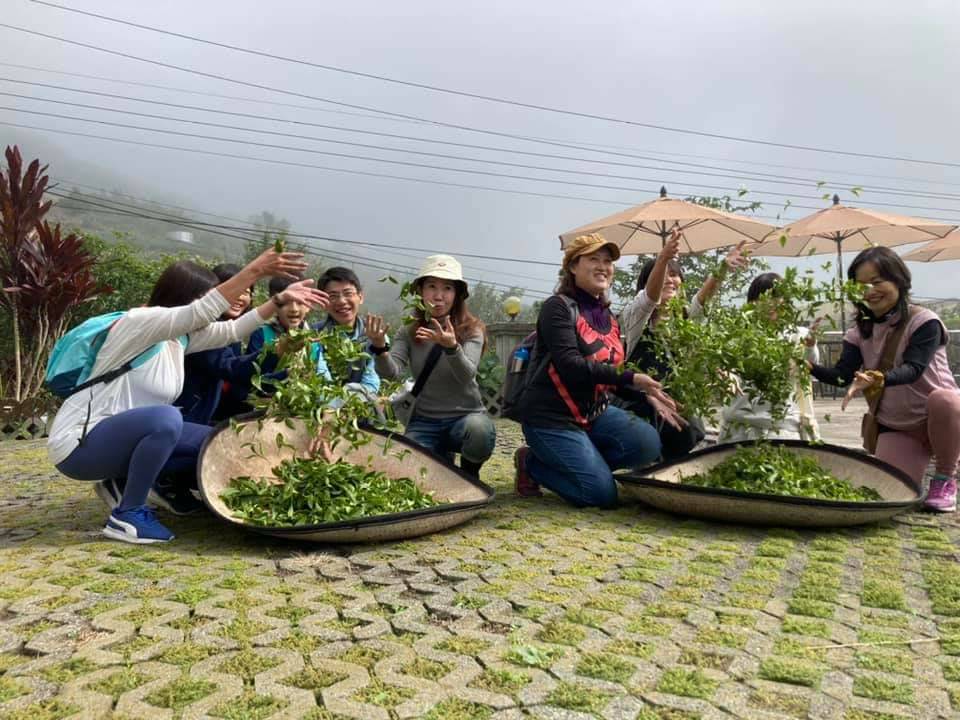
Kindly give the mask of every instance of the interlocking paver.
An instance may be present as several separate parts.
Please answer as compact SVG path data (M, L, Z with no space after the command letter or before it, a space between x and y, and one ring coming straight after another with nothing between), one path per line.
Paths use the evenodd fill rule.
M39 441L0 444L4 478L0 498L0 718L244 717L255 718L430 718L514 720L519 717L678 720L692 718L942 718L960 714L960 568L957 564L958 519L915 513L878 526L818 532L717 525L664 515L635 505L607 511L570 509L555 498L519 499L510 494L515 427L503 422L496 454L483 475L501 494L476 521L442 534L379 546L315 547L239 532L208 517L169 520L179 539L164 548L133 547L105 541L97 533L106 513L87 485L62 479L46 464Z

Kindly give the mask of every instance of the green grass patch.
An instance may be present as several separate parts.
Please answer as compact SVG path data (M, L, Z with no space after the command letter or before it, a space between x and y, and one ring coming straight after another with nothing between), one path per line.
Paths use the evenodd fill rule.
M582 656L575 669L578 674L587 677L620 683L624 683L636 672L636 667L631 663L622 659L611 653L587 653Z
M804 617L794 616L786 616L783 621L782 626L783 633L806 635L829 639L830 635L827 623L821 620L816 620Z
M378 649L364 645L354 645L339 656L340 660L361 666L368 669L372 668L378 661L386 657L387 653Z
M346 673L334 672L309 665L298 673L283 680L284 684L313 692L319 703L321 691L349 677Z
M224 720L262 720L276 713L288 704L287 702L267 695L260 695L248 690L239 697L216 706L209 714L214 717L224 718Z
M490 642L483 640L474 638L462 637L457 636L447 639L436 644L434 647L442 651L471 656L476 656L490 647Z
M766 657L760 664L759 675L762 679L789 684L811 687L817 686L824 672L822 668L815 664L794 658L778 657Z
M747 637L741 633L727 629L718 627L712 628L709 627L700 629L695 637L695 641L702 644L713 645L741 649L746 645Z
M688 574L679 576L675 580L675 586L698 588L704 590L713 586L715 582L712 578L703 576L699 574Z
M563 655L563 651L558 648L548 648L532 645L514 645L504 656L507 661L520 666L531 667L536 667L542 669L547 669L552 663Z
M604 616L600 615L599 613L581 608L569 608L564 615L564 619L569 622L595 628L601 628L605 620Z
M724 655L712 652L708 652L696 649L687 649L682 652L678 662L683 665L692 665L701 669L710 669L723 671L727 670L734 659L732 656Z
M681 668L671 668L662 675L656 687L658 691L670 694L701 699L708 699L716 689L718 683L707 677L700 669L692 670Z
M201 602L211 597L214 593L210 590L206 588L195 586L189 586L169 596L170 600L188 605L192 608Z
M419 657L402 668L402 672L409 675L435 681L449 673L452 668L451 664L436 661L425 658Z
M54 683L61 684L72 680L82 675L89 673L99 667L85 658L73 658L60 664L44 669L40 674L46 679Z
M648 616L640 616L631 620L626 627L628 632L644 635L663 637L667 636L673 632L674 625L670 623L664 622Z
M61 720L79 712L80 708L55 699L48 699L19 709L7 711L3 716L3 720Z
M0 678L0 703L4 703L17 697L27 694L29 690L11 678L4 676Z
M471 686L491 692L507 695L513 695L532 681L531 677L525 673L502 669L487 668L482 675L470 683Z
M802 641L796 638L788 637L781 637L776 642L773 650L773 654L809 660L824 662L827 658L826 650L812 650L810 641Z
M759 595L735 593L727 596L726 603L731 606L746 609L760 610L765 607L769 599L770 595Z
M691 604L696 603L703 597L703 591L699 589L690 587L674 587L663 593L661 597L663 602L672 603L687 603Z
M373 679L369 685L354 694L354 699L389 709L392 709L415 696L416 692L410 689L384 683L378 679Z
M158 659L162 662L173 664L185 668L204 660L218 651L214 648L193 643L187 642L172 647L166 650Z
M903 590L902 583L880 579L865 579L861 596L861 601L864 606L896 610L906 610L907 606Z
M605 646L604 651L610 653L617 655L627 655L644 659L649 658L653 653L655 649L655 644L648 642L642 642L632 639L622 638L613 641Z
M550 584L558 587L578 589L581 589L589 584L589 580L584 579L576 576L562 575L556 575L550 582Z
M899 703L909 705L913 704L913 689L911 685L871 676L859 676L854 678L853 693L855 695L872 699Z
M652 603L644 610L644 614L655 617L675 619L684 619L690 611L689 607L685 605L677 603L661 603Z
M594 609L618 613L622 611L627 602L624 599L606 594L600 594L592 597L586 604L587 607Z
M838 596L838 589L829 585L817 583L809 581L802 581L794 591L792 597L796 599L810 600L814 601L830 603L835 603Z
M786 558L790 555L794 548L795 543L786 539L776 538L772 538L763 541L756 549L756 555L761 557Z
M280 662L275 658L261 656L251 649L247 648L241 651L218 666L218 671L228 674L240 675L245 684L252 685L256 675L277 666Z
M108 695L112 698L114 703L118 701L120 696L146 683L148 678L131 667L127 667L104 678L95 683L88 686L90 690Z
M788 611L796 615L826 619L832 618L835 611L835 606L830 603L826 603L818 601L795 597L790 600L788 604Z
M545 699L546 704L569 710L596 714L600 712L609 700L609 695L592 688L577 684L565 682L560 682Z
M189 705L209 695L216 690L216 685L210 682L182 677L156 690L145 698L146 702L152 705L173 710L176 716Z
M454 698L448 698L435 706L424 716L422 720L487 720L493 713L493 709L487 706Z
M804 698L778 693L764 689L755 689L747 700L750 705L764 711L799 717L806 717L809 710L809 701Z
M586 632L582 626L569 622L554 620L544 625L543 629L536 635L540 641L556 644L562 644L576 646L586 638Z
M862 669L911 676L913 675L913 662L909 656L896 651L887 651L876 649L865 649L857 652L856 657L857 666Z

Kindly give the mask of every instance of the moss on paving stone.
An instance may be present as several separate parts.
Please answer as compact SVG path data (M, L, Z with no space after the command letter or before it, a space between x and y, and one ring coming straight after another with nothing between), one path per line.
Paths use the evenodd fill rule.
M286 706L287 702L268 695L259 695L251 691L245 691L241 696L216 706L209 714L214 717L224 718L224 720L262 720L274 714Z
M79 707L65 703L57 699L49 699L14 710L6 711L3 716L3 720L62 720L80 711Z
M129 667L118 671L95 683L89 685L89 689L98 692L110 695L115 704L121 695L142 685L149 679L134 669Z
M772 656L762 659L759 670L759 677L770 681L810 687L817 687L825 669L815 664L794 658Z
M207 681L195 680L185 676L154 691L146 696L146 702L157 707L172 709L176 718L189 705L213 693L216 689L216 684Z
M493 710L489 707L455 698L450 698L434 706L422 719L427 720L486 720L493 714Z
M576 646L586 638L586 632L581 625L563 621L557 620L545 624L543 628L537 635L537 639L549 643Z
M599 713L610 699L608 694L586 686L574 683L561 682L551 691L545 699L546 704L569 710L591 713Z
M493 692L508 695L513 695L533 680L527 673L495 668L487 668L482 675L471 682L470 686Z
M25 687L12 678L4 676L0 678L0 703L4 703L15 698L28 693L29 689Z
M661 692L675 695L703 699L708 699L716 689L718 683L708 677L699 669L689 669L676 667L666 670L661 677L656 686L657 690Z
M587 653L582 655L580 660L575 668L575 672L580 675L596 679L606 680L611 682L624 683L636 672L636 668L633 664L610 653Z
M374 679L364 688L356 692L353 696L355 700L386 708L392 709L415 696L415 692L411 689L385 683L378 679Z
M370 669L380 660L387 656L387 652L365 645L355 645L339 655L339 659L344 662L352 663Z
M904 704L914 704L913 687L909 684L872 676L858 676L854 678L853 693L858 696Z
M505 654L504 659L516 665L527 667L536 667L542 669L546 669L555 661L564 655L564 651L558 648L547 648L534 645L515 645Z
M891 714L889 713L869 711L857 708L851 708L843 715L843 720L913 720L908 716Z
M272 657L266 657L258 654L251 649L246 648L222 663L217 668L218 672L237 675L247 684L253 684L255 676L278 665L280 661Z
M402 668L401 671L406 674L430 680L437 680L449 673L452 668L450 664L436 661L425 658L417 658Z
M633 720L700 720L701 714L684 711L674 708L655 707L644 707Z
M865 649L857 652L855 660L858 668L867 670L898 674L908 676L913 676L913 662L910 655L896 649Z
M447 652L472 656L476 655L487 649L491 644L487 641L475 638L461 637L457 636L442 641L433 646L437 649Z

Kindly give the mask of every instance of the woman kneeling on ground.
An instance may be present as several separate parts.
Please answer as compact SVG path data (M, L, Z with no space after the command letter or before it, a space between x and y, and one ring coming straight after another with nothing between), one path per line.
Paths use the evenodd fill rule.
M925 506L934 511L951 512L956 509L957 467L960 456L960 392L948 364L946 350L949 335L944 324L933 311L908 303L912 275L897 254L885 246L863 250L853 261L848 270L848 278L867 285L862 304L857 305L856 325L845 334L839 363L832 368L811 364L811 373L821 382L849 388L842 405L843 409L856 394L863 393L874 412L877 434L864 433L865 446L880 459L902 470L918 483L922 483L931 455L935 460L935 474L931 480Z
M428 310L417 311L416 320L398 333L391 347L387 347L387 327L381 317L369 316L366 331L374 354L377 373L383 378L401 378L408 367L415 379L420 377L431 353L436 357L435 364L416 400L412 417L407 425L405 436L438 455L460 453L460 467L473 477L479 477L480 468L492 454L495 442L495 427L485 409L477 379L477 370L486 345L485 325L467 310L468 287L463 278L460 262L449 255L435 255L427 258L413 285Z
M655 339L658 325L662 318L661 312L672 299L683 295L684 278L678 256L682 232L674 228L672 235L656 258L645 263L638 277L636 297L622 310L621 316L623 323L622 333L628 362L651 373L654 378L661 380L669 375L671 359L665 359L658 354ZM629 391L614 400L615 404L656 425L660 436L663 460L671 460L685 456L706 436L701 419L691 417L678 427L658 420L656 409L639 393ZM729 252L714 274L710 275L684 310L686 316L694 320L707 321L706 306L719 290L726 272L738 270L746 263L742 243Z
M103 532L107 537L133 543L153 543L171 541L174 535L157 520L146 502L158 477L194 472L201 445L213 428L184 421L179 410L171 404L184 386L184 355L238 343L272 318L280 307L290 301L326 307L326 295L310 287L312 280L299 282L238 319L216 322L258 279L273 275L291 275L303 270L302 254L268 251L223 283L208 269L184 260L167 267L156 282L147 306L131 309L110 327L91 372L91 378L100 377L159 344L159 350L143 363L107 382L98 383L67 398L54 419L48 442L48 456L61 473L76 480L105 480L97 492L114 506Z
M657 460L662 449L659 437L652 424L609 403L609 392L632 387L644 391L652 405L669 424L683 425L673 401L663 391L660 384L647 375L623 369L624 353L618 323L609 309L605 294L610 289L615 261L620 255L618 246L595 234L577 237L565 250L562 277L556 294L544 302L538 318L536 342L527 372L531 373L517 405L527 446L519 448L515 454L517 492L522 495L540 495L539 485L543 485L576 506L613 506L618 499L613 469L641 466Z

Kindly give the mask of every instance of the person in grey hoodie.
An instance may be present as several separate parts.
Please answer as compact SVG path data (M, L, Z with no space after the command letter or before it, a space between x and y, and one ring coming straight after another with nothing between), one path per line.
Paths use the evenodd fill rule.
M401 378L408 369L414 378L419 377L433 348L438 348L439 358L416 401L405 435L430 451L440 455L460 453L460 468L477 478L481 467L492 454L495 441L495 427L485 409L477 379L477 369L486 346L485 325L467 309L468 287L463 277L460 263L450 255L435 255L427 258L413 285L429 310L417 312L417 318L397 334L391 346L387 345L387 327L382 317L370 316L366 329L378 374L384 378Z

